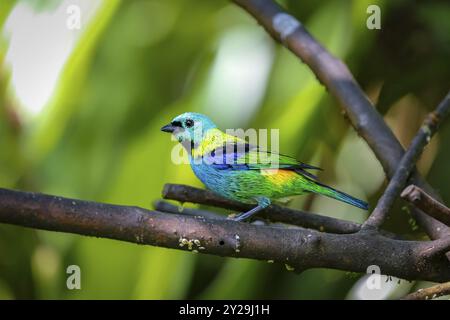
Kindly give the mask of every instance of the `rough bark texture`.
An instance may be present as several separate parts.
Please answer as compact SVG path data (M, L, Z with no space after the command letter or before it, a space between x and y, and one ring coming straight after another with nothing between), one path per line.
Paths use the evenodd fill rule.
M378 265L383 273L410 280L417 279L443 282L450 280L450 263L441 252L450 247L450 241L439 240L426 242L394 240L369 231L343 235L324 233L312 230L299 228L292 229L270 226L264 226L227 220L211 219L151 211L135 207L121 206L70 199L54 196L0 189L0 222L40 229L107 238L137 243L224 256L268 260L289 265L299 271L314 267L325 267L364 273L369 265Z

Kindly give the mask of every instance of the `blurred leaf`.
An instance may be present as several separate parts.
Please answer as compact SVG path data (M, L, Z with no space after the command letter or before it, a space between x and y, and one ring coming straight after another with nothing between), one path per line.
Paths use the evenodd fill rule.
M192 274L195 266L193 257L186 253L180 253L179 251L159 248L149 248L144 254L141 261L141 268L139 271L140 276L136 284L136 289L133 298L138 299L183 299L186 295L192 278Z
M137 245L123 242L103 239L93 239L85 237L81 237L77 243L76 248L76 254L66 259L64 269L69 265L78 265L81 270L81 290L68 290L65 286L65 280L61 289L62 296L68 299L125 299L131 296L134 288L134 284L138 275L138 267L140 259L140 254L143 248Z
M215 279L201 294L199 298L202 299L253 299L259 297L265 275L263 262L244 259L227 259L220 272Z
M52 149L59 140L72 114L76 111L74 102L82 89L84 82L98 39L108 24L119 4L119 0L109 0L103 2L92 22L88 26L79 40L77 45L66 64L65 68L60 77L59 85L51 101L41 116L42 117L30 135L28 143L28 149L30 154L30 158L35 162L41 161L46 154Z
M10 12L13 8L16 3L17 0L5 0L0 2L0 31L3 26L3 25L7 18ZM0 64L0 65L4 65L2 64ZM1 35L0 37L1 39Z

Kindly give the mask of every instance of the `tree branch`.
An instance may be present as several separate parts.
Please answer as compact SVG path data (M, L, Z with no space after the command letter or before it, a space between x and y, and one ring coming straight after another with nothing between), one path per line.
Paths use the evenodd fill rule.
M402 300L427 300L450 294L450 282L446 282L446 283L439 284L428 288L421 289L402 298Z
M153 205L155 210L167 213L186 215L197 217L203 217L209 219L217 219L224 220L228 219L228 216L214 212L206 210L191 208L186 208L183 206L179 206L175 205L163 200L156 200ZM265 225L268 223L258 218L260 217L255 217L255 221L250 222L256 225ZM272 226L291 227L280 223L271 223ZM290 226L294 228L300 228L297 226Z
M257 215L261 217L270 220L322 231L341 234L352 233L359 231L361 226L360 224L307 212L281 207L276 205L272 205ZM175 200L182 202L188 202L212 206L244 212L250 210L253 206L230 200L221 197L210 191L197 188L185 185L169 184L165 184L162 195L164 199Z
M226 219L226 217L224 216L210 211L197 209L180 207L167 202L162 200L158 200L154 202L153 206L155 210L170 213L186 215L197 217L202 217L210 219Z
M346 65L340 60L330 54L303 26L297 19L287 13L277 4L270 0L233 0L233 2L242 7L258 21L274 39L282 44L309 66L319 80L338 101L348 117L352 125L361 137L364 138L380 162L389 179L393 176L404 153L404 150L398 140L357 83ZM418 210L414 210L413 214L420 226L422 226L430 237L434 239L450 234L450 229L443 224ZM411 182L423 188L438 200L440 198L433 190L420 176L416 171L411 178Z
M430 259L430 258L444 254L450 250L450 236L449 236L435 240L430 243L426 243L424 247L419 251L419 255L424 259Z
M417 161L424 149L438 129L440 125L450 113L450 91L439 105L434 112L428 114L419 131L413 139L410 146L402 158L395 173L382 196L379 200L376 207L364 224L362 228L371 227L380 227L385 220L396 199L397 199L404 187L411 173L414 169Z
M402 198L408 201L426 213L438 220L444 223L448 226L450 226L450 208L447 207L433 198L420 188L414 185L409 185L401 194Z
M321 215L314 213L291 209L273 204L259 213L258 216L267 220L277 222L318 230L322 232L341 234L346 234L358 232L361 228L361 224L354 222ZM217 207L245 212L251 209L252 205L245 204L223 198L210 191L185 185L173 184L165 184L162 194L164 199L175 200L183 203L187 202ZM396 239L403 239L400 236L384 230L378 232L384 236ZM173 206L168 208L166 204L157 203L156 209L160 208L169 209L167 212L174 212L179 209ZM182 209L189 210L186 214L195 214L202 215L203 210L193 209Z
M210 219L151 211L139 208L84 201L40 194L0 189L0 222L39 229L72 233L113 239L136 243L224 256L268 260L289 265L298 270L317 267L324 267L364 273L369 265L378 265L383 273L410 280L417 279L442 282L450 280L450 262L438 255L425 260L421 255L425 247L432 246L434 241L423 242L395 240L371 232L343 235L323 233L299 228L290 229L268 226L260 226L228 220Z

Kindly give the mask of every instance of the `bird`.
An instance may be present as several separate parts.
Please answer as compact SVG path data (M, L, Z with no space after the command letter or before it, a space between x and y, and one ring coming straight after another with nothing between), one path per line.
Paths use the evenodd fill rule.
M321 168L301 162L292 157L264 150L258 146L250 144L244 139L226 133L220 130L210 118L203 114L191 112L186 112L177 116L168 124L162 127L161 131L172 134L179 143L186 149L192 170L199 180L211 191L225 198L256 206L251 209L234 217L234 221L244 221L266 208L273 202L293 196L314 193L329 197L346 203L364 210L368 210L368 203L320 182L316 175L309 171L314 170L322 170ZM270 161L266 159L276 159L276 161Z

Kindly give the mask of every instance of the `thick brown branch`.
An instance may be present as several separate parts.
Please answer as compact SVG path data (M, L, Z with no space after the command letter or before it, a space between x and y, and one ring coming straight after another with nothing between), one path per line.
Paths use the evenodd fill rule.
M428 214L438 220L444 223L448 226L450 226L450 209L432 197L420 188L414 185L410 185L401 193L401 197L414 205L419 208L424 212Z
M309 66L319 80L338 101L346 113L351 123L360 136L365 139L379 160L389 178L393 176L404 153L403 148L383 119L374 107L355 80L346 65L340 60L330 54L302 25L299 21L287 13L276 3L270 0L233 0L233 2L242 7L258 21L276 41L281 43ZM414 217L431 238L438 238L443 236L450 235L450 229L443 224L418 210L413 210ZM423 188L434 197L439 199L438 195L431 188L415 171L411 179L413 183Z
M145 210L140 208L83 201L39 194L0 189L0 222L39 229L72 233L113 239L137 243L224 256L268 260L289 265L299 270L316 267L326 267L364 273L369 265L378 265L383 273L410 280L417 279L442 282L450 280L450 262L441 256L424 259L420 254L425 248L433 245L433 241L425 242L396 240L384 237L378 234L362 233L343 235L323 233L299 228L291 229L267 226L260 226L227 220L203 218Z
M450 112L450 91L439 105L434 112L430 113L426 118L419 131L413 139L410 146L402 158L395 173L382 196L379 200L376 207L370 216L364 224L362 228L369 227L379 227L382 225L395 201L403 189L411 173L415 167L415 165L423 150L437 130L442 122L446 119Z
M428 288L421 289L402 298L402 300L427 300L437 298L441 296L448 295L450 294L450 282L446 282L446 283L439 284Z

